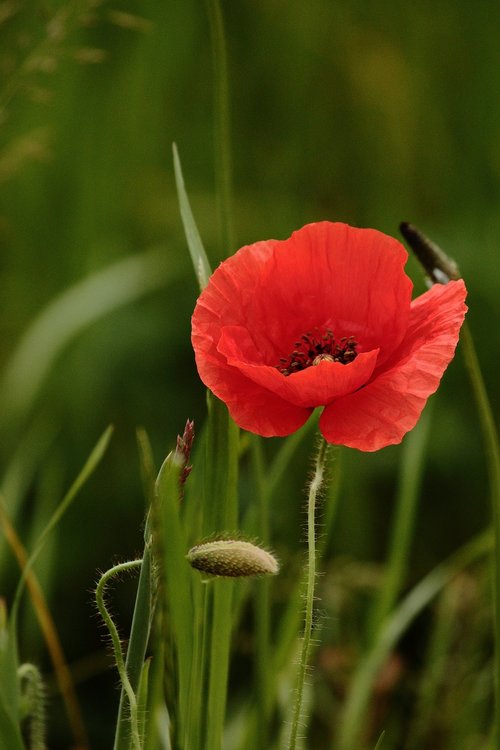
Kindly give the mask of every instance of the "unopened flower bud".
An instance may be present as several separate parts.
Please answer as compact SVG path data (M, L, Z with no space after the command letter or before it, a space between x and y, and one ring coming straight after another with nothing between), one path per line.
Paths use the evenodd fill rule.
M460 274L456 263L444 253L442 249L425 235L416 227L410 223L406 222L402 222L399 227L401 233L415 254L431 281L434 283L446 284L451 280L456 280L460 278Z
M280 569L276 558L265 550L249 542L239 540L219 539L197 545L189 550L187 558L192 567L213 576L224 577L240 577L270 575L276 575Z

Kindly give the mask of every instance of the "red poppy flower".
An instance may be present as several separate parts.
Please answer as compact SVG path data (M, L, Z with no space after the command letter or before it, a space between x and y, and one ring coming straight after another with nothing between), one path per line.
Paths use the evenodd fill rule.
M411 302L412 283L403 270L408 255L400 242L375 230L353 228L341 223L322 222L305 226L285 241L269 240L246 246L220 265L199 298L192 319L192 340L201 380L226 404L235 422L246 430L265 436L282 436L294 432L306 421L315 407L324 406L319 425L326 441L371 451L396 443L416 424L428 397L437 389L441 376L453 356L465 311L466 288L462 280L435 286Z

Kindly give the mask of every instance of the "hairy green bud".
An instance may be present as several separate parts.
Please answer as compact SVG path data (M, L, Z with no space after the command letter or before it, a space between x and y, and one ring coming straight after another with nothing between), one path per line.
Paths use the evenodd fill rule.
M199 544L188 551L187 558L192 567L212 576L223 577L241 577L271 575L277 574L279 570L279 565L275 557L265 550L248 541L225 539L220 539Z

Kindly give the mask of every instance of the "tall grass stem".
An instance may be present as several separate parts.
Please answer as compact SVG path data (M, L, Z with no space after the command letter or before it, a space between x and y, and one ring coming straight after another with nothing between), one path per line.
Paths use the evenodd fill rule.
M494 534L494 540L492 566L494 629L495 648L494 653L494 689L495 693L494 708L493 737L492 748L500 750L500 464L498 435L496 426L469 325L465 322L462 329L461 337L462 351L478 412L484 441L490 488L491 506Z
M267 747L269 743L269 722L271 702L270 697L270 606L270 590L271 580L264 578L256 582L255 589L255 609L256 631L255 664L255 682L257 717L257 734L259 747ZM255 434L252 438L253 465L256 487L258 511L258 528L259 538L266 547L269 543L269 495L265 492L264 461L261 438Z
M228 68L223 15L220 0L207 0L207 6L209 18L214 70L214 106L215 128L215 150L216 162L215 167L220 240L222 257L226 257L234 252L234 231L232 189L232 172Z
M237 493L239 430L229 415L226 406L212 395L207 393L209 415L205 462L205 508L204 529L207 536L216 533L234 532L237 528L238 516ZM206 743L205 750L220 750L221 746L227 696L227 689L232 623L232 611L233 581L215 580L209 584L212 595L212 614L207 635L206 669L208 690L206 705Z

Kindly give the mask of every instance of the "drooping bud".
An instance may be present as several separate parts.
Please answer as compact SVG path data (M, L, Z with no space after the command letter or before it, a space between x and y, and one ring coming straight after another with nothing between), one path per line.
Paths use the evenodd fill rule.
M449 281L459 279L460 275L457 265L453 260L449 258L439 246L428 238L416 227L410 223L406 222L401 222L399 228L401 233L415 254L432 283L438 283L445 284Z
M248 541L225 539L220 539L199 544L188 551L187 558L191 566L212 576L233 578L240 577L272 575L276 575L279 571L279 565L275 557L265 550Z

